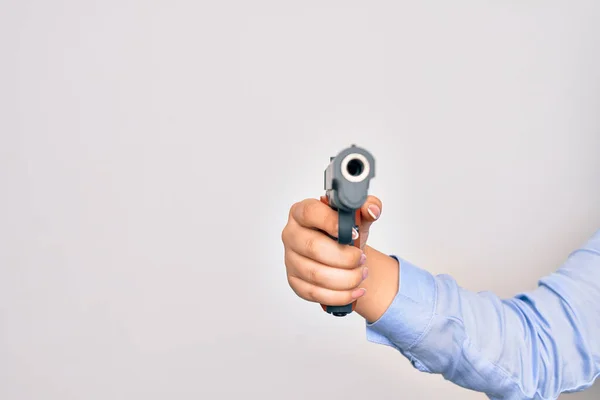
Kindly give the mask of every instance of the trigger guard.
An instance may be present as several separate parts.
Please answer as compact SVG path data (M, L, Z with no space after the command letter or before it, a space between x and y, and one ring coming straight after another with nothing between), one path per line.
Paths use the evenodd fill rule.
M355 211L347 211L339 209L338 212L339 225L338 232L338 243L346 245L353 245L352 232L355 225Z

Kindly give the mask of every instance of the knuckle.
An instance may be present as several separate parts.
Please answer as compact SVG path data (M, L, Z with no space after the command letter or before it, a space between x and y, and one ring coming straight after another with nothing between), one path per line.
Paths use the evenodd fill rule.
M295 202L290 208L288 216L288 223L292 220L297 220L297 213L300 206L300 204L299 202Z
M292 265L291 255L290 252L286 249L284 253L284 261L286 268L288 270L288 274L289 276L289 271L292 267L293 263Z
M288 274L287 277L288 284L291 289L297 296L302 298L303 297L297 283L298 282L296 278L293 276Z
M311 301L318 301L316 291L314 287L311 287L307 289L305 295L306 300Z
M285 244L286 243L287 231L287 226L282 229L280 237L282 242L283 243Z
M289 210L288 218L293 218L294 211L295 211L298 206L298 202L294 203L293 203Z
M293 292L299 297L305 299L306 299L306 295L302 293L301 286L299 286L299 281L295 276L288 274L287 276L288 284Z
M293 289L294 289L294 279L292 275L288 273L287 276L287 281L289 286Z
M291 228L289 224L285 226L281 233L281 238L282 242L285 246L289 245L289 243L292 237L290 230Z
M306 239L305 247L306 253L309 257L314 258L317 254L317 246L316 239L313 237Z
M298 220L301 215L299 215L299 212L303 210L304 204L305 203L301 201L293 204L290 210L290 219Z
M318 283L320 279L320 275L317 267L310 267L307 272L307 279L308 279L310 283Z

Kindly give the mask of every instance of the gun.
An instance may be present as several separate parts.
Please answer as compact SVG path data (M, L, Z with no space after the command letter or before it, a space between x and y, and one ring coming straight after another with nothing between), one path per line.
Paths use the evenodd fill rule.
M320 201L328 205L338 213L339 224L338 233L337 240L340 244L360 246L360 240L353 241L352 236L353 227L357 230L361 222L361 213L360 209L367 199L370 180L375 176L375 160L371 153L353 144L344 149L334 157L330 157L330 162L324 172L324 183L325 195L320 197ZM330 306L321 304L322 309L326 312L335 316L341 317L353 312L356 306L356 301L350 304L342 306Z

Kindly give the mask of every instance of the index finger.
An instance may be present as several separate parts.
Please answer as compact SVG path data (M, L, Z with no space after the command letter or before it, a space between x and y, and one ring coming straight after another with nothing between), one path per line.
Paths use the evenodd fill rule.
M292 216L297 223L305 228L316 229L320 230L334 237L338 237L338 216L336 211L335 211L329 206L316 199L307 199L296 204L292 210Z

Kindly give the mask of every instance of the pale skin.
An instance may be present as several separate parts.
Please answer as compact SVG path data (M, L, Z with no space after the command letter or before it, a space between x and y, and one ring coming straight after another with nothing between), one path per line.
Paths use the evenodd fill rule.
M362 223L359 229L360 248L346 245L341 245L324 233L337 237L337 212L317 199L306 199L293 205L290 210L288 221L282 232L282 239L285 251L285 262L289 285L299 297L310 302L332 305L345 305L357 300L355 311L369 322L377 321L385 312L398 292L398 283L399 265L395 259L367 245L369 230L373 222L380 218L382 207L381 201L376 196L369 196L361 209Z

